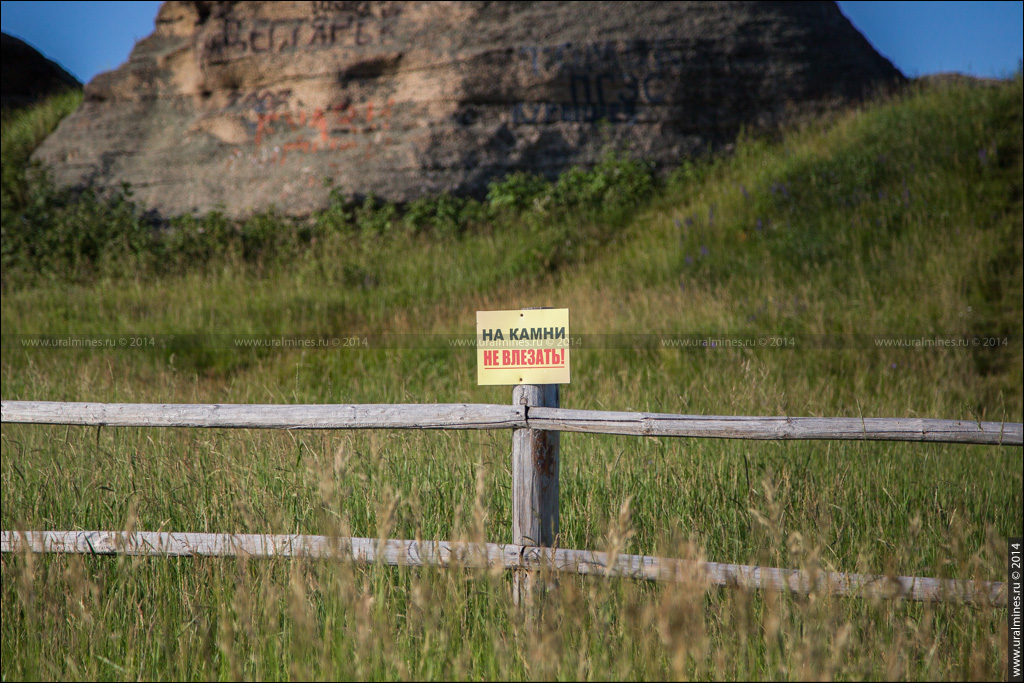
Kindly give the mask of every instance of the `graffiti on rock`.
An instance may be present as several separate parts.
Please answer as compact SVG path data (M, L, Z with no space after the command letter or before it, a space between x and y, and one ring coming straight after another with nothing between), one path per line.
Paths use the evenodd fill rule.
M557 87L558 96L541 101L517 102L512 105L512 123L518 125L538 125L562 122L593 123L604 120L610 123L637 123L641 108L669 104L675 84L680 80L684 65L684 57L680 48L667 40L607 41L577 45L570 43L548 46L522 46L517 53L529 78L544 81Z
M220 24L219 28L208 36L203 45L203 53L207 64L220 64L252 55L287 53L344 47L361 47L386 43L391 39L394 22L402 10L398 7L382 6L374 13L366 3L334 2L314 2L311 17L295 19L243 19L225 18Z
M235 168L242 164L260 166L270 163L284 163L290 154L312 154L360 149L367 158L374 155L378 148L393 143L388 135L395 101L390 98L382 104L372 102L356 103L347 100L324 107L308 109L293 109L282 106L268 107L266 103L284 95L279 92L269 96L257 94L239 100L251 107L252 144L247 154L240 146L234 149L227 162L227 168Z

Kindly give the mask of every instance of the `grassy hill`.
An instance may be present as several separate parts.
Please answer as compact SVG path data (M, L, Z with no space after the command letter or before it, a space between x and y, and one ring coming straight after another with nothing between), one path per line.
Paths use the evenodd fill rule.
M298 222L267 213L237 224L216 213L151 227L126 191L107 199L61 191L24 165L30 151L74 99L4 117L0 390L4 399L172 402L509 402L510 388L475 386L475 352L455 342L474 333L475 311L538 306L568 307L574 336L573 381L561 391L563 407L723 415L897 416L1022 422L1024 254L1022 243L1022 79L997 84L937 83L768 137L746 136L731 155L688 162L664 179L612 154L593 172L569 172L553 183L520 174L493 186L485 202L435 196L405 207L345 201L340 190L330 210ZM524 622L509 601L506 576L468 571L433 572L310 562L3 556L2 650L4 678L741 678L994 678L1005 670L1006 610L787 596L565 577L539 623ZM684 440L562 435L561 546L779 566L1005 580L1006 537L1023 533L1021 449L930 444ZM510 540L509 435L109 429L95 430L3 425L1 476L2 529L122 529ZM88 335L145 340L137 349L45 349L29 346L35 335ZM354 346L295 350L240 348L237 340L282 337L354 341ZM763 339L783 344L723 349L722 340Z

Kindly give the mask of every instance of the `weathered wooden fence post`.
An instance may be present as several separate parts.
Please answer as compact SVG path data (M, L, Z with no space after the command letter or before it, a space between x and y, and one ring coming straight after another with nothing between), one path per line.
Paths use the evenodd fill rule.
M513 545L553 547L559 534L559 432L520 428L513 430L512 477L512 505ZM513 405L526 406L527 419L530 407L559 407L559 384L541 385L516 385L513 390ZM529 601L539 576L520 567L513 576L513 599L517 606Z

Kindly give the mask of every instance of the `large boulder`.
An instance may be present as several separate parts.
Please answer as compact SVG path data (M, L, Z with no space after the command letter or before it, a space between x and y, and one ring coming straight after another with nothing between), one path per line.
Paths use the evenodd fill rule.
M794 113L859 98L903 79L896 69L878 54L831 2L316 2L167 2L159 9L154 34L139 42L122 68L98 76L85 87L86 101L37 151L36 158L52 165L59 183L111 188L129 181L141 203L166 215L220 208L235 217L272 207L301 216L326 205L331 187L404 202L430 192L481 193L488 182L516 169L551 176L573 165L592 166L608 147L670 167L692 154L729 144L743 127L771 126Z
M59 65L45 57L35 49L20 39L5 33L0 33L0 106L5 109L23 107L63 90L81 88L81 83Z

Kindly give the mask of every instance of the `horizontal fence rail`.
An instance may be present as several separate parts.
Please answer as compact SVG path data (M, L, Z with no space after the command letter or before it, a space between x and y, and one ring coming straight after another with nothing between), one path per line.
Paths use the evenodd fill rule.
M1007 606L1007 590L1004 582L993 582L782 569L623 554L611 556L603 552L489 543L465 543L296 535L83 531L48 531L20 532L0 532L0 552L66 553L171 557L212 556L236 556L252 558L289 557L334 558L398 566L422 566L520 569L673 582L792 592L800 594L821 593L851 597L982 603Z
M866 440L940 442L999 445L1024 445L1024 424L1014 423L907 418L692 416L672 414L598 411L538 407L529 409L528 421L531 428L538 429L607 434L680 437L704 437L765 440Z
M524 429L626 435L771 440L869 440L931 442L1024 446L1024 425L1018 423L906 418L849 418L710 416L604 411L483 404L387 404L287 405L234 404L114 404L34 401L2 401L1 422L97 426L310 429Z
M16 423L132 427L194 427L217 428L304 429L507 429L526 427L524 406L478 404L329 404L290 405L256 404L136 404L23 401L3 401L0 420L4 423Z

